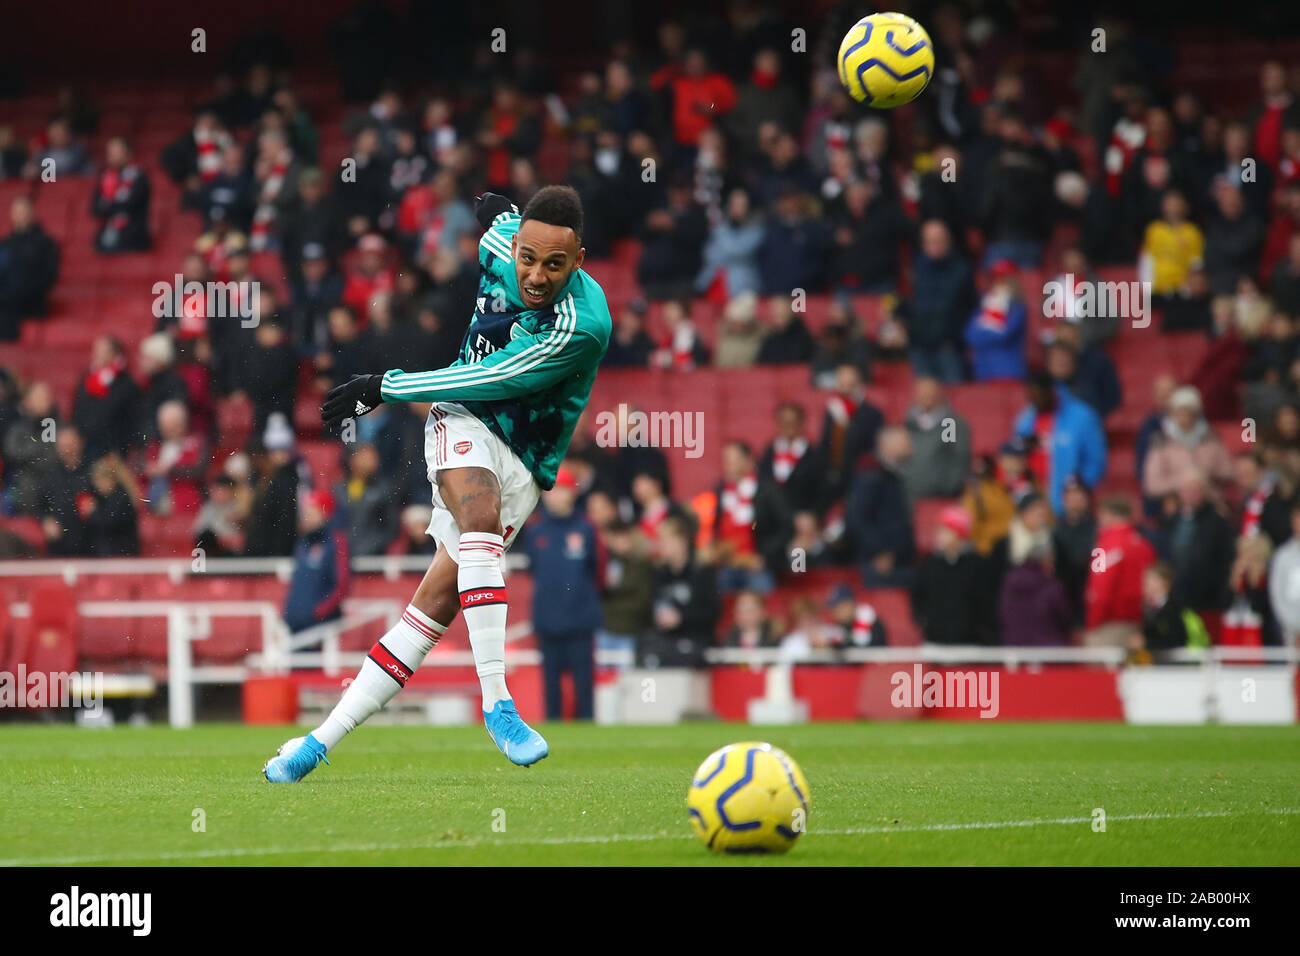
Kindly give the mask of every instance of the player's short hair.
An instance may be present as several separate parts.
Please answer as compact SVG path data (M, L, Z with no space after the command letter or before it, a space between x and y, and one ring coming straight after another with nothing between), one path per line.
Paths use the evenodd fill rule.
M582 204L578 193L572 187L560 185L550 185L542 188L529 200L522 212L520 225L531 219L548 224L572 229L581 246L584 222Z

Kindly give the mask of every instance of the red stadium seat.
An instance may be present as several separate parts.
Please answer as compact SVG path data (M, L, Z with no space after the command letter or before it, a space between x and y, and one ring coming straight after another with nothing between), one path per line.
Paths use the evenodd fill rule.
M888 633L888 645L893 646L917 646L922 643L921 635L912 615L910 596L905 589L869 589L861 593L875 609L879 618L885 623Z
M24 641L16 656L17 661L25 664L28 672L69 673L77 669L77 640L78 616L75 592L65 584L46 584L37 587L32 594L30 605L30 616Z

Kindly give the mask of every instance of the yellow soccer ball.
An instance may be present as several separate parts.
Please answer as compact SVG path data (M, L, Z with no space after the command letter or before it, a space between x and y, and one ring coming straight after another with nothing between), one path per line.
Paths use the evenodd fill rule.
M726 746L709 755L695 773L686 800L692 829L700 840L714 853L785 853L806 828L811 795L805 777L795 762L783 751L765 742L743 742Z
M915 20L899 13L881 12L862 18L846 33L838 51L837 66L840 81L854 99L874 108L886 109L909 103L918 97L930 81L935 65L933 45L925 29Z

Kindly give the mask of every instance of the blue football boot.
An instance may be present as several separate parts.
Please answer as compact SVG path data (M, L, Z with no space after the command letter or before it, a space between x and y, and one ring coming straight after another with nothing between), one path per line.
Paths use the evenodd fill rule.
M549 747L545 739L525 723L519 715L512 700L497 701L491 712L484 711L485 726L491 738L498 748L509 760L518 765L528 766L548 756Z
M293 738L281 746L277 751L277 755L266 762L263 769L263 774L270 783L296 783L317 767L321 761L329 764L326 754L326 748L310 734L305 737Z

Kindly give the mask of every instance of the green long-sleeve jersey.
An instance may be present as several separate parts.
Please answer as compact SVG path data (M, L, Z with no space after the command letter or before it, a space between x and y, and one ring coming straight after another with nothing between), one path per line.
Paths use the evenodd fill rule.
M520 225L520 215L508 211L496 217L479 242L480 282L476 309L462 343L459 358L446 368L425 372L386 371L381 392L384 401L433 402L447 401L460 403L507 443L545 490L551 488L577 422L588 401L599 363L607 350L612 322L605 295L597 282L580 269L574 272L554 302L546 308L531 311L523 306L510 244Z

